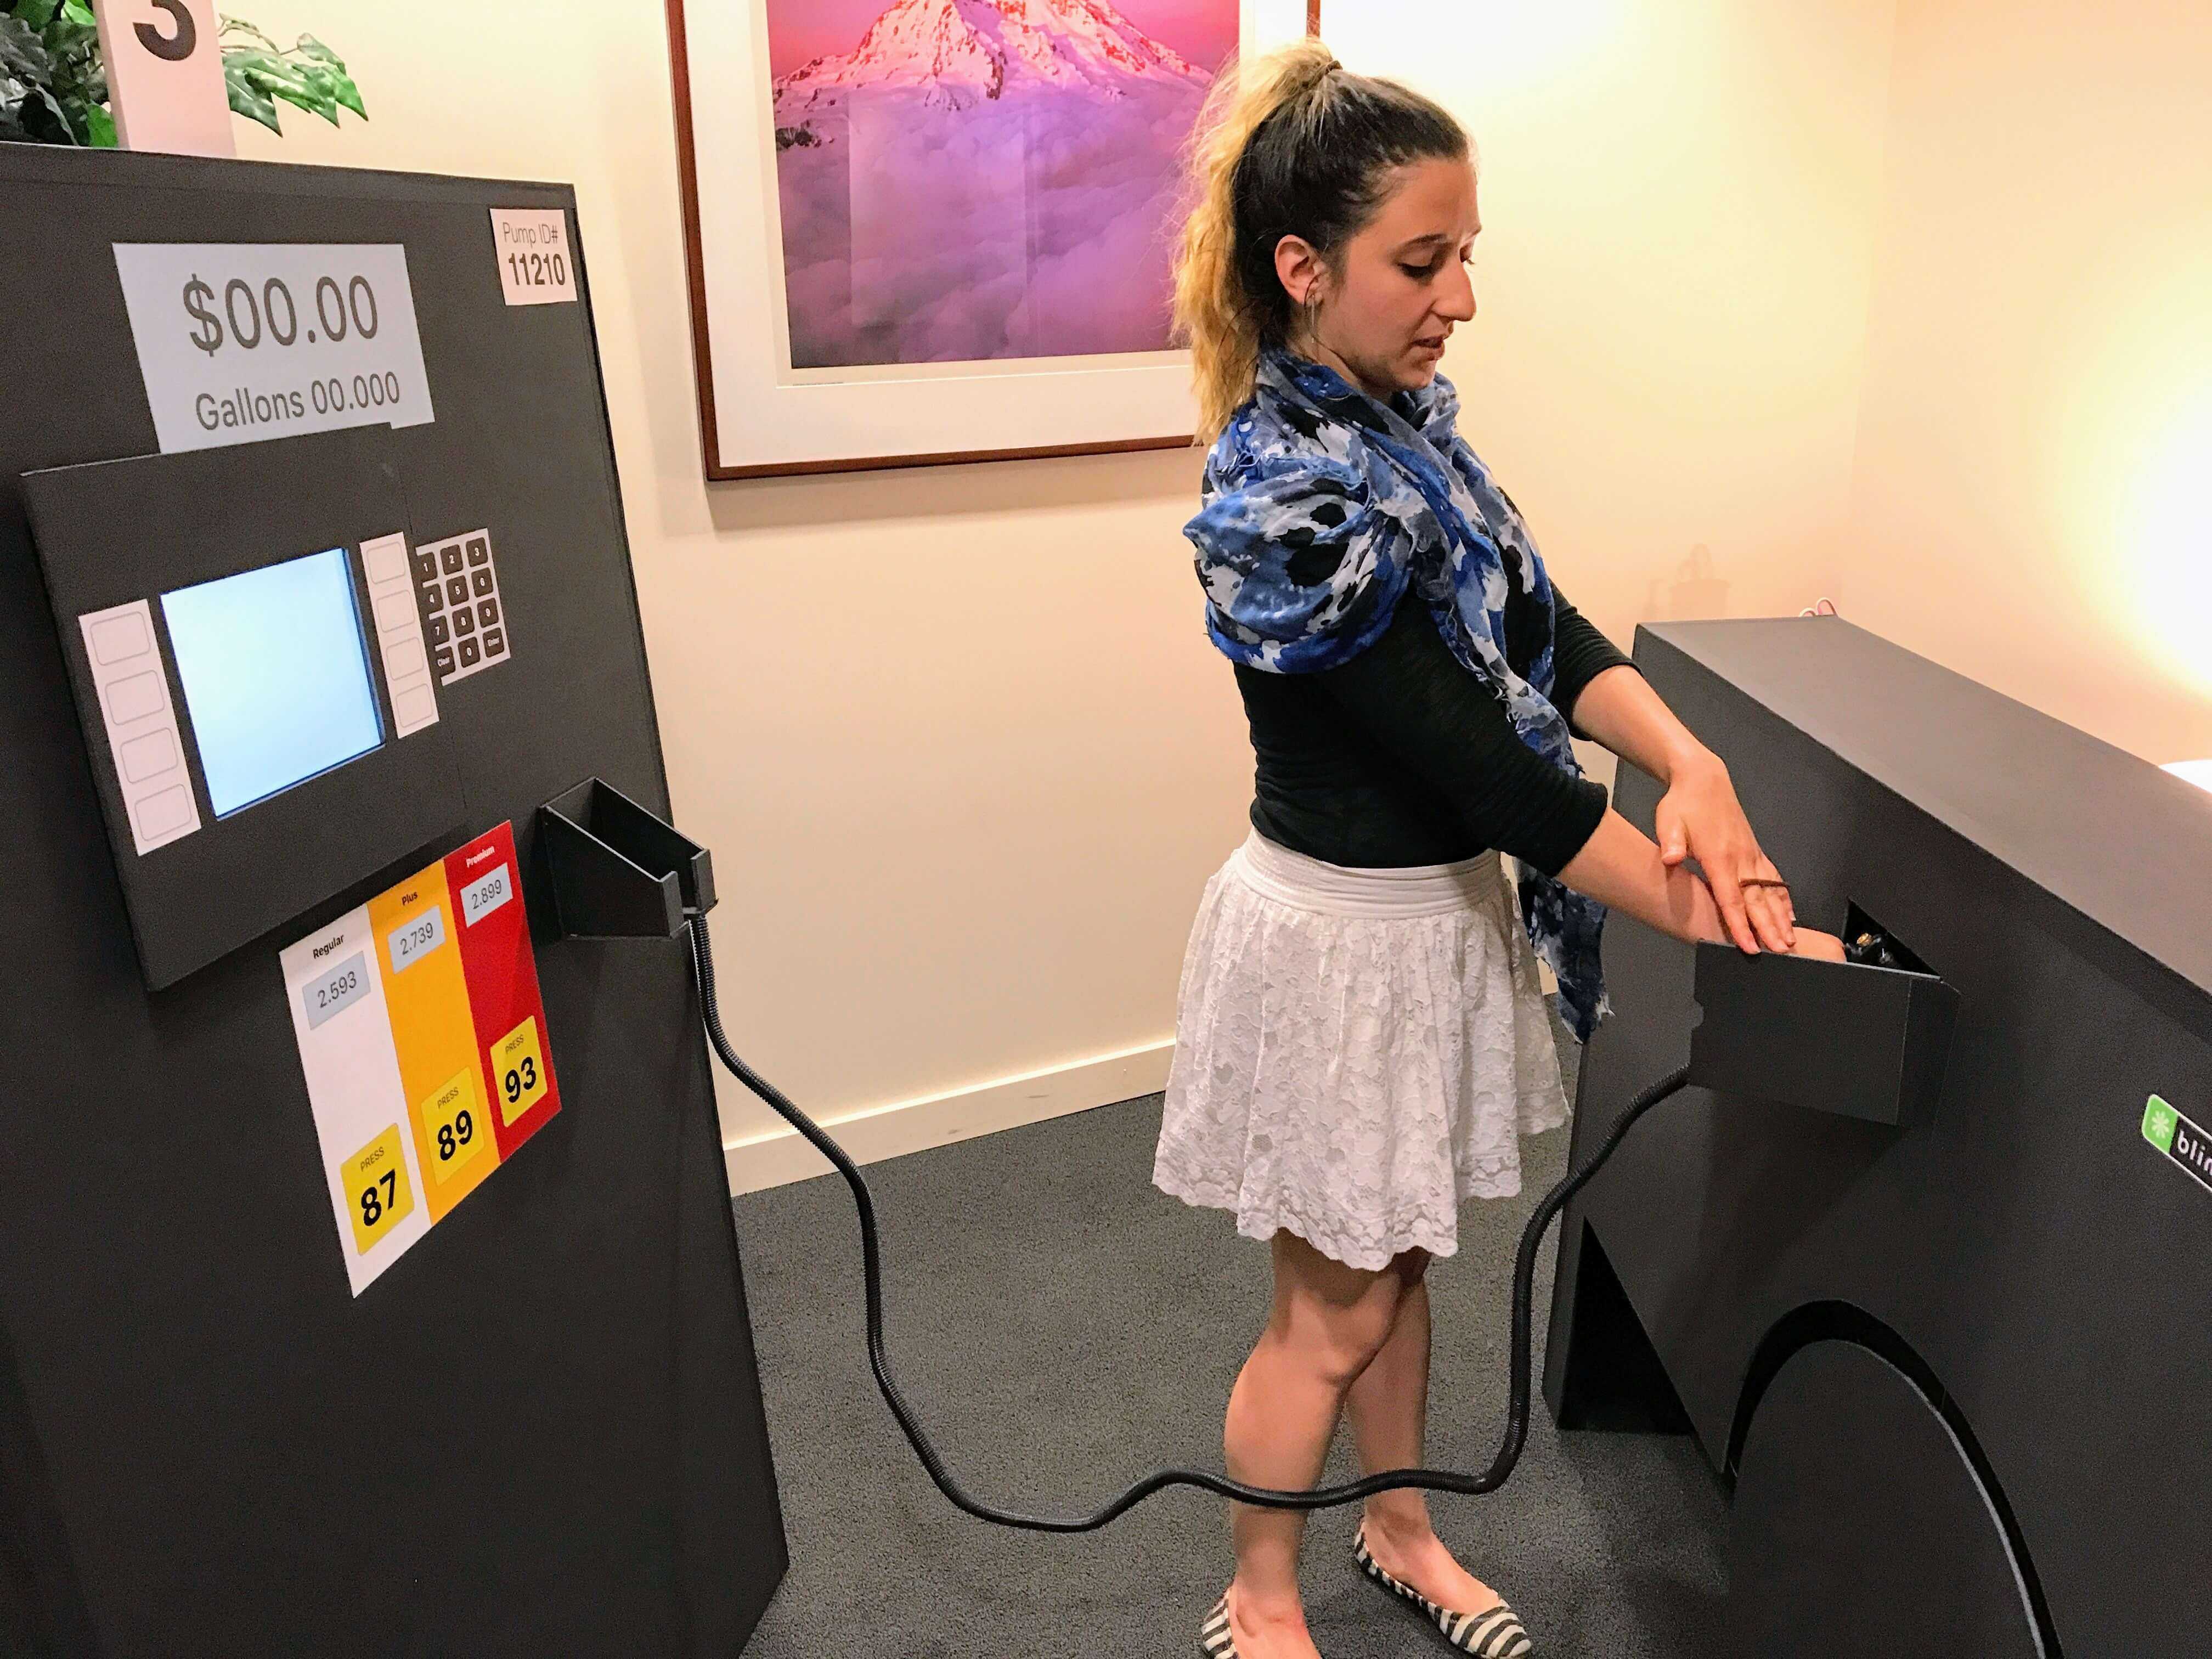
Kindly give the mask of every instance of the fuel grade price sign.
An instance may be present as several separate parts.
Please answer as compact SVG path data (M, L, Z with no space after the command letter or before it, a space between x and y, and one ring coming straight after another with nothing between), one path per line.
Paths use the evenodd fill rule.
M356 1296L495 1171L559 1109L526 915L515 888L516 858L511 825L502 824L280 953L281 963L349 1285Z
M116 244L113 249L145 388L163 453L368 424L416 425L434 420L404 246L390 245Z

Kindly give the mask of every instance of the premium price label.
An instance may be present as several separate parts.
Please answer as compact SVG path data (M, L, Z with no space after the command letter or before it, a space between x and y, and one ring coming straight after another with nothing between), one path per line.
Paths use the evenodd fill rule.
M214 447L354 426L424 424L434 419L404 247L395 245L117 244L112 248L161 453Z
M507 902L511 894L511 880L508 867L503 863L489 874L461 888L462 906L468 923L472 926Z

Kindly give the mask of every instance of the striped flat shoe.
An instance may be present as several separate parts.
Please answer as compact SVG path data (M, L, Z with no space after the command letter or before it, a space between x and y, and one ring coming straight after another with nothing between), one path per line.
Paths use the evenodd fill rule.
M1437 1606L1411 1586L1393 1577L1376 1562L1366 1544L1364 1522L1355 1539L1354 1553L1362 1571L1378 1585L1419 1607L1455 1649L1487 1659L1528 1659L1534 1650L1522 1623L1504 1601L1482 1613L1461 1613Z
M1225 1592L1205 1620L1200 1634L1200 1650L1209 1659L1236 1659L1237 1650L1231 1632L1227 1595Z

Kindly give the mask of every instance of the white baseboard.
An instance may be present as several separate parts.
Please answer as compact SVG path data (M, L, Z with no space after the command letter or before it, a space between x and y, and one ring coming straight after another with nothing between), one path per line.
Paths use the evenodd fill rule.
M1164 1088L1173 1048L1171 1040L998 1080L982 1085L862 1109L821 1125L861 1165L1159 1091ZM725 1161L732 1195L772 1188L832 1172L833 1166L794 1130L781 1127L775 1130L725 1143Z

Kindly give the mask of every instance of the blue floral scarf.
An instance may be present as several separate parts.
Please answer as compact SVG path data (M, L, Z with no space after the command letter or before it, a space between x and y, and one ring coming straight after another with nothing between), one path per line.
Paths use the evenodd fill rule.
M1579 777L1566 718L1553 704L1553 597L1543 562L1517 510L1456 431L1457 396L1447 379L1378 403L1325 367L1275 348L1262 354L1254 398L1238 410L1208 455L1200 514L1185 527L1206 595L1208 634L1231 660L1275 673L1318 672L1348 660L1382 635L1409 588L1419 598L1457 661L1498 692L1522 741L1553 764ZM1599 952L1605 907L1523 866L1519 889L1522 918L1539 955L1554 969L1572 1029L1585 1041L1607 1009Z

